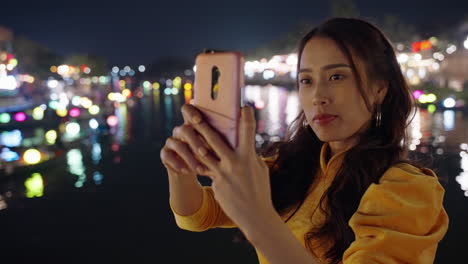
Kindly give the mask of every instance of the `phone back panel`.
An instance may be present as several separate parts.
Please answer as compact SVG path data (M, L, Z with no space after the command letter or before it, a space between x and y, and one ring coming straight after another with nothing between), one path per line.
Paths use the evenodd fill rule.
M222 134L234 150L238 145L238 131L240 118L241 96L241 90L244 85L244 60L242 55L237 52L219 52L217 53L207 53L199 54L196 59L196 67L194 89L194 97L193 104L202 112L205 120ZM218 82L218 90L216 99L212 99L212 71L213 67L218 67L220 74Z

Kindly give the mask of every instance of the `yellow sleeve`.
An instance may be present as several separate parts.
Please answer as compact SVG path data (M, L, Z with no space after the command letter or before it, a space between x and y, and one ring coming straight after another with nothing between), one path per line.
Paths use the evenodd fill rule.
M358 209L350 219L349 224L355 235L355 240L343 254L343 264L395 264L400 263L427 264L433 264L439 241L444 237L448 229L449 219L443 205L443 198L445 191L439 182L434 172L429 169L420 169L408 164L391 167L382 177L378 184L371 184L362 197Z
M189 231L200 232L205 231L209 229L218 227L223 228L233 228L237 226L233 222L223 211L216 200L215 200L213 191L210 186L203 186L203 198L201 207L197 211L191 215L184 216L177 213L171 205L170 206L175 218L175 220L179 228L184 229Z
M195 212L191 215L184 216L177 213L174 209L170 203L169 204L175 218L176 223L179 228L190 231L199 232L205 231L212 228L233 228L238 227L224 212L216 200L215 200L213 191L211 186L203 186L203 195L202 204L200 208ZM267 157L268 158L261 157L267 164L269 166L271 166L275 158Z

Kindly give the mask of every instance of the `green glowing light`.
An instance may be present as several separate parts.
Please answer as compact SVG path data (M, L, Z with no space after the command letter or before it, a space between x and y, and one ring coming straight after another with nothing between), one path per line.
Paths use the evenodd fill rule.
M44 188L43 179L40 173L33 173L31 177L27 179L26 180L24 184L26 188L26 195L28 198L39 197L43 196L43 192Z
M11 119L10 115L7 113L3 113L1 114L0 115L0 123L9 123Z

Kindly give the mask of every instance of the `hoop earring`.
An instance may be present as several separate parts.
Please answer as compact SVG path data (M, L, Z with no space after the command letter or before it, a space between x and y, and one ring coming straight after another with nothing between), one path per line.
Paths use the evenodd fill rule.
M382 114L380 105L377 105L376 108L377 108L376 110L376 114L375 118L376 120L376 125L375 123L376 128L380 128L382 120Z
M312 129L308 123L306 119L305 118L302 124L303 128L307 131L307 133L311 134L315 134L314 133Z

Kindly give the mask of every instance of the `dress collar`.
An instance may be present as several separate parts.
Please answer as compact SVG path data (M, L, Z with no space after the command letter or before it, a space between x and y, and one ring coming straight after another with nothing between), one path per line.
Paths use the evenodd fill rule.
M320 163L321 171L324 173L330 170L331 169L335 171L336 172L339 167L340 166L345 154L349 149L347 149L338 153L337 153L331 157L329 161L327 163L326 157L327 159L327 155L331 150L328 142L323 143L323 144L321 148L320 157Z

